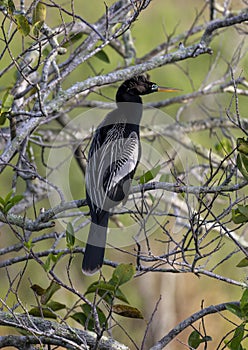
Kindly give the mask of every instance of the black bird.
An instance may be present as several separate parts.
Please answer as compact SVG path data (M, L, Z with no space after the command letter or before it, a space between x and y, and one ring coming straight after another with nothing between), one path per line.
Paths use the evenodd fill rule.
M176 91L179 89L165 88L159 87L155 83L148 81L145 76L140 75L125 81L119 88L116 95L117 108L108 114L101 124L97 128L90 147L86 172L86 192L87 202L90 208L91 224L83 261L82 268L83 272L87 275L92 275L100 269L103 263L105 248L108 222L111 209L127 198L129 191L132 179L140 159L141 152L139 131L139 127L143 109L142 102L140 95L144 95L159 91Z

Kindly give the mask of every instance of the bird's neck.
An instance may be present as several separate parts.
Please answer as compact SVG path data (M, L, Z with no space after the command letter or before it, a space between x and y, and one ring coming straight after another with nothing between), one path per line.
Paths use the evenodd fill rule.
M129 94L124 91L120 91L119 89L116 96L117 108L120 111L119 115L122 119L124 117L127 123L135 124L139 124L142 116L143 106L141 97L138 95L133 95Z
M126 103L128 102L133 103L137 103L142 104L142 100L140 96L138 95L131 94L126 92L125 89L123 92L123 89L119 88L116 95L116 100L117 104L125 102Z
M118 115L119 115L121 119L124 119L126 123L135 124L139 125L140 124L141 116L142 118L143 107L142 103L127 102L123 102L121 103L117 103L117 110L119 111Z

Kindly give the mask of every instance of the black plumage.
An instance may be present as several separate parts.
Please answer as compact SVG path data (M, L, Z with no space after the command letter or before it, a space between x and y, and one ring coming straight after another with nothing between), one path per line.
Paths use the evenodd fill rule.
M117 108L108 114L101 124L97 128L92 141L89 152L86 174L86 195L92 221L86 246L82 268L84 273L88 275L93 274L100 269L103 263L106 240L108 222L111 209L127 198L130 188L131 182L140 159L141 151L140 144L139 127L143 109L141 95L145 95L158 91L174 91L177 89L164 88L158 87L155 83L148 81L144 75L137 76L125 81L119 88L116 95Z

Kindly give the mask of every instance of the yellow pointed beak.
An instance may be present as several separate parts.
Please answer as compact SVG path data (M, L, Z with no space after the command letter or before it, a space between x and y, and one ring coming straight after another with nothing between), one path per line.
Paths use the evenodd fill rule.
M175 92L182 91L182 90L177 88L163 87L158 86L158 87L157 91L160 92Z

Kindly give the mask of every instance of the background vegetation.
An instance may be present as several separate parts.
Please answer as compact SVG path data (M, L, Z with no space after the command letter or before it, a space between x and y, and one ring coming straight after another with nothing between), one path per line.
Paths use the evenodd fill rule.
M247 111L247 1L240 1L107 1L44 1L22 2L1 0L0 69L1 128L0 247L0 333L0 347L27 349L62 346L69 349L86 348L86 343L94 348L166 349L242 349L246 347L247 295L247 182L248 178ZM85 202L84 175L88 145L94 128L113 106L116 89L122 81L134 75L148 72L157 84L181 88L181 92L167 97L157 94L143 97L145 110L141 128L144 157L139 168L127 208L118 208L110 223L109 243L117 249L108 249L101 277L84 277L81 272L81 261L89 225L88 209ZM109 346L102 334L117 341ZM141 230L141 235L136 243L131 238ZM97 338L87 332L88 328L96 332Z

